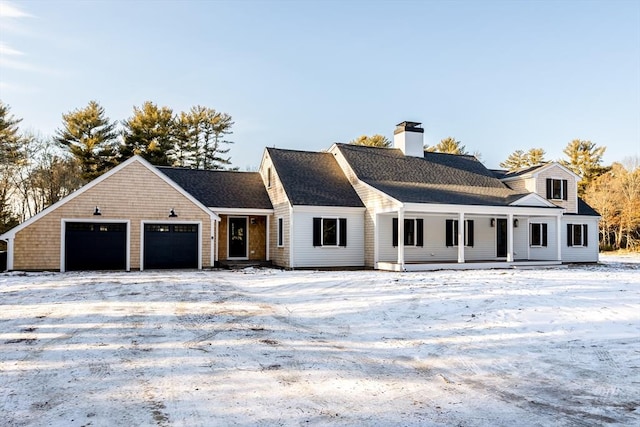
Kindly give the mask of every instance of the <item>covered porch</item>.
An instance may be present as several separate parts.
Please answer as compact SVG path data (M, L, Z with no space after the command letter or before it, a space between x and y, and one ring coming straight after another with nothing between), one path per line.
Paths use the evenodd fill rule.
M424 271L446 269L518 268L561 265L561 227L562 209L545 207L445 205L407 204L399 208L376 213L375 254L375 269L392 271Z
M269 209L217 209L216 213L220 216L220 221L217 225L218 229L216 233L217 238L215 248L215 266L239 265L255 263L262 265L270 261L270 251L268 235L273 210Z

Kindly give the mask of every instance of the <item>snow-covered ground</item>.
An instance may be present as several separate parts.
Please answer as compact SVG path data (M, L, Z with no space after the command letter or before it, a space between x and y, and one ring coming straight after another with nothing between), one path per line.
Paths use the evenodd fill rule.
M0 274L0 426L178 426L277 425L568 426L640 425L640 257L602 256L602 265L532 270L445 271L421 273L283 271L251 268L243 271Z

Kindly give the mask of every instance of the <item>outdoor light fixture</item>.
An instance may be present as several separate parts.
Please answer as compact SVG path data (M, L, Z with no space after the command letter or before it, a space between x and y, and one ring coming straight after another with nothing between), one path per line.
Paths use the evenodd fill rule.
M177 213L176 213L174 208L173 208L170 210L169 217L173 218L178 217Z
M495 218L491 218L490 221L490 225L491 227L495 227Z
M97 206L96 206L93 213L94 216L100 216L101 214L100 208Z
M519 223L518 219L514 219L513 223L514 227L516 227L517 228L519 224Z

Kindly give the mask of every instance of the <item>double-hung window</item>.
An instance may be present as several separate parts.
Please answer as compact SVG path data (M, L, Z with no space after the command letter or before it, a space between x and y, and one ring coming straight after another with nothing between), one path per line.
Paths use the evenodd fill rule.
M588 246L588 228L587 224L567 224L567 245L571 247L584 247Z
M446 222L446 247L458 246L458 220L447 219ZM465 241L465 246L473 247L474 243L474 220L464 220L465 227L465 231L464 235Z
M556 200L568 200L568 180L557 179L551 178L546 179L547 195L547 199Z
M404 219L404 239L403 237L404 246L416 246L420 247L424 246L424 220L420 218L415 219ZM393 217L392 232L392 243L394 247L398 246L399 237L398 228L398 219Z
M532 223L530 227L530 245L533 247L546 247L548 243L547 236L547 224L543 223Z
M313 247L347 247L347 218L318 218L313 218Z

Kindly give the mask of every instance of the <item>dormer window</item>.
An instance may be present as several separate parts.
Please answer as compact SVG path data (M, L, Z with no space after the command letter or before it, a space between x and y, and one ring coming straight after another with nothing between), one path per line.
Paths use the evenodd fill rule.
M556 200L568 200L568 180L548 178L546 181L547 187L547 199Z

